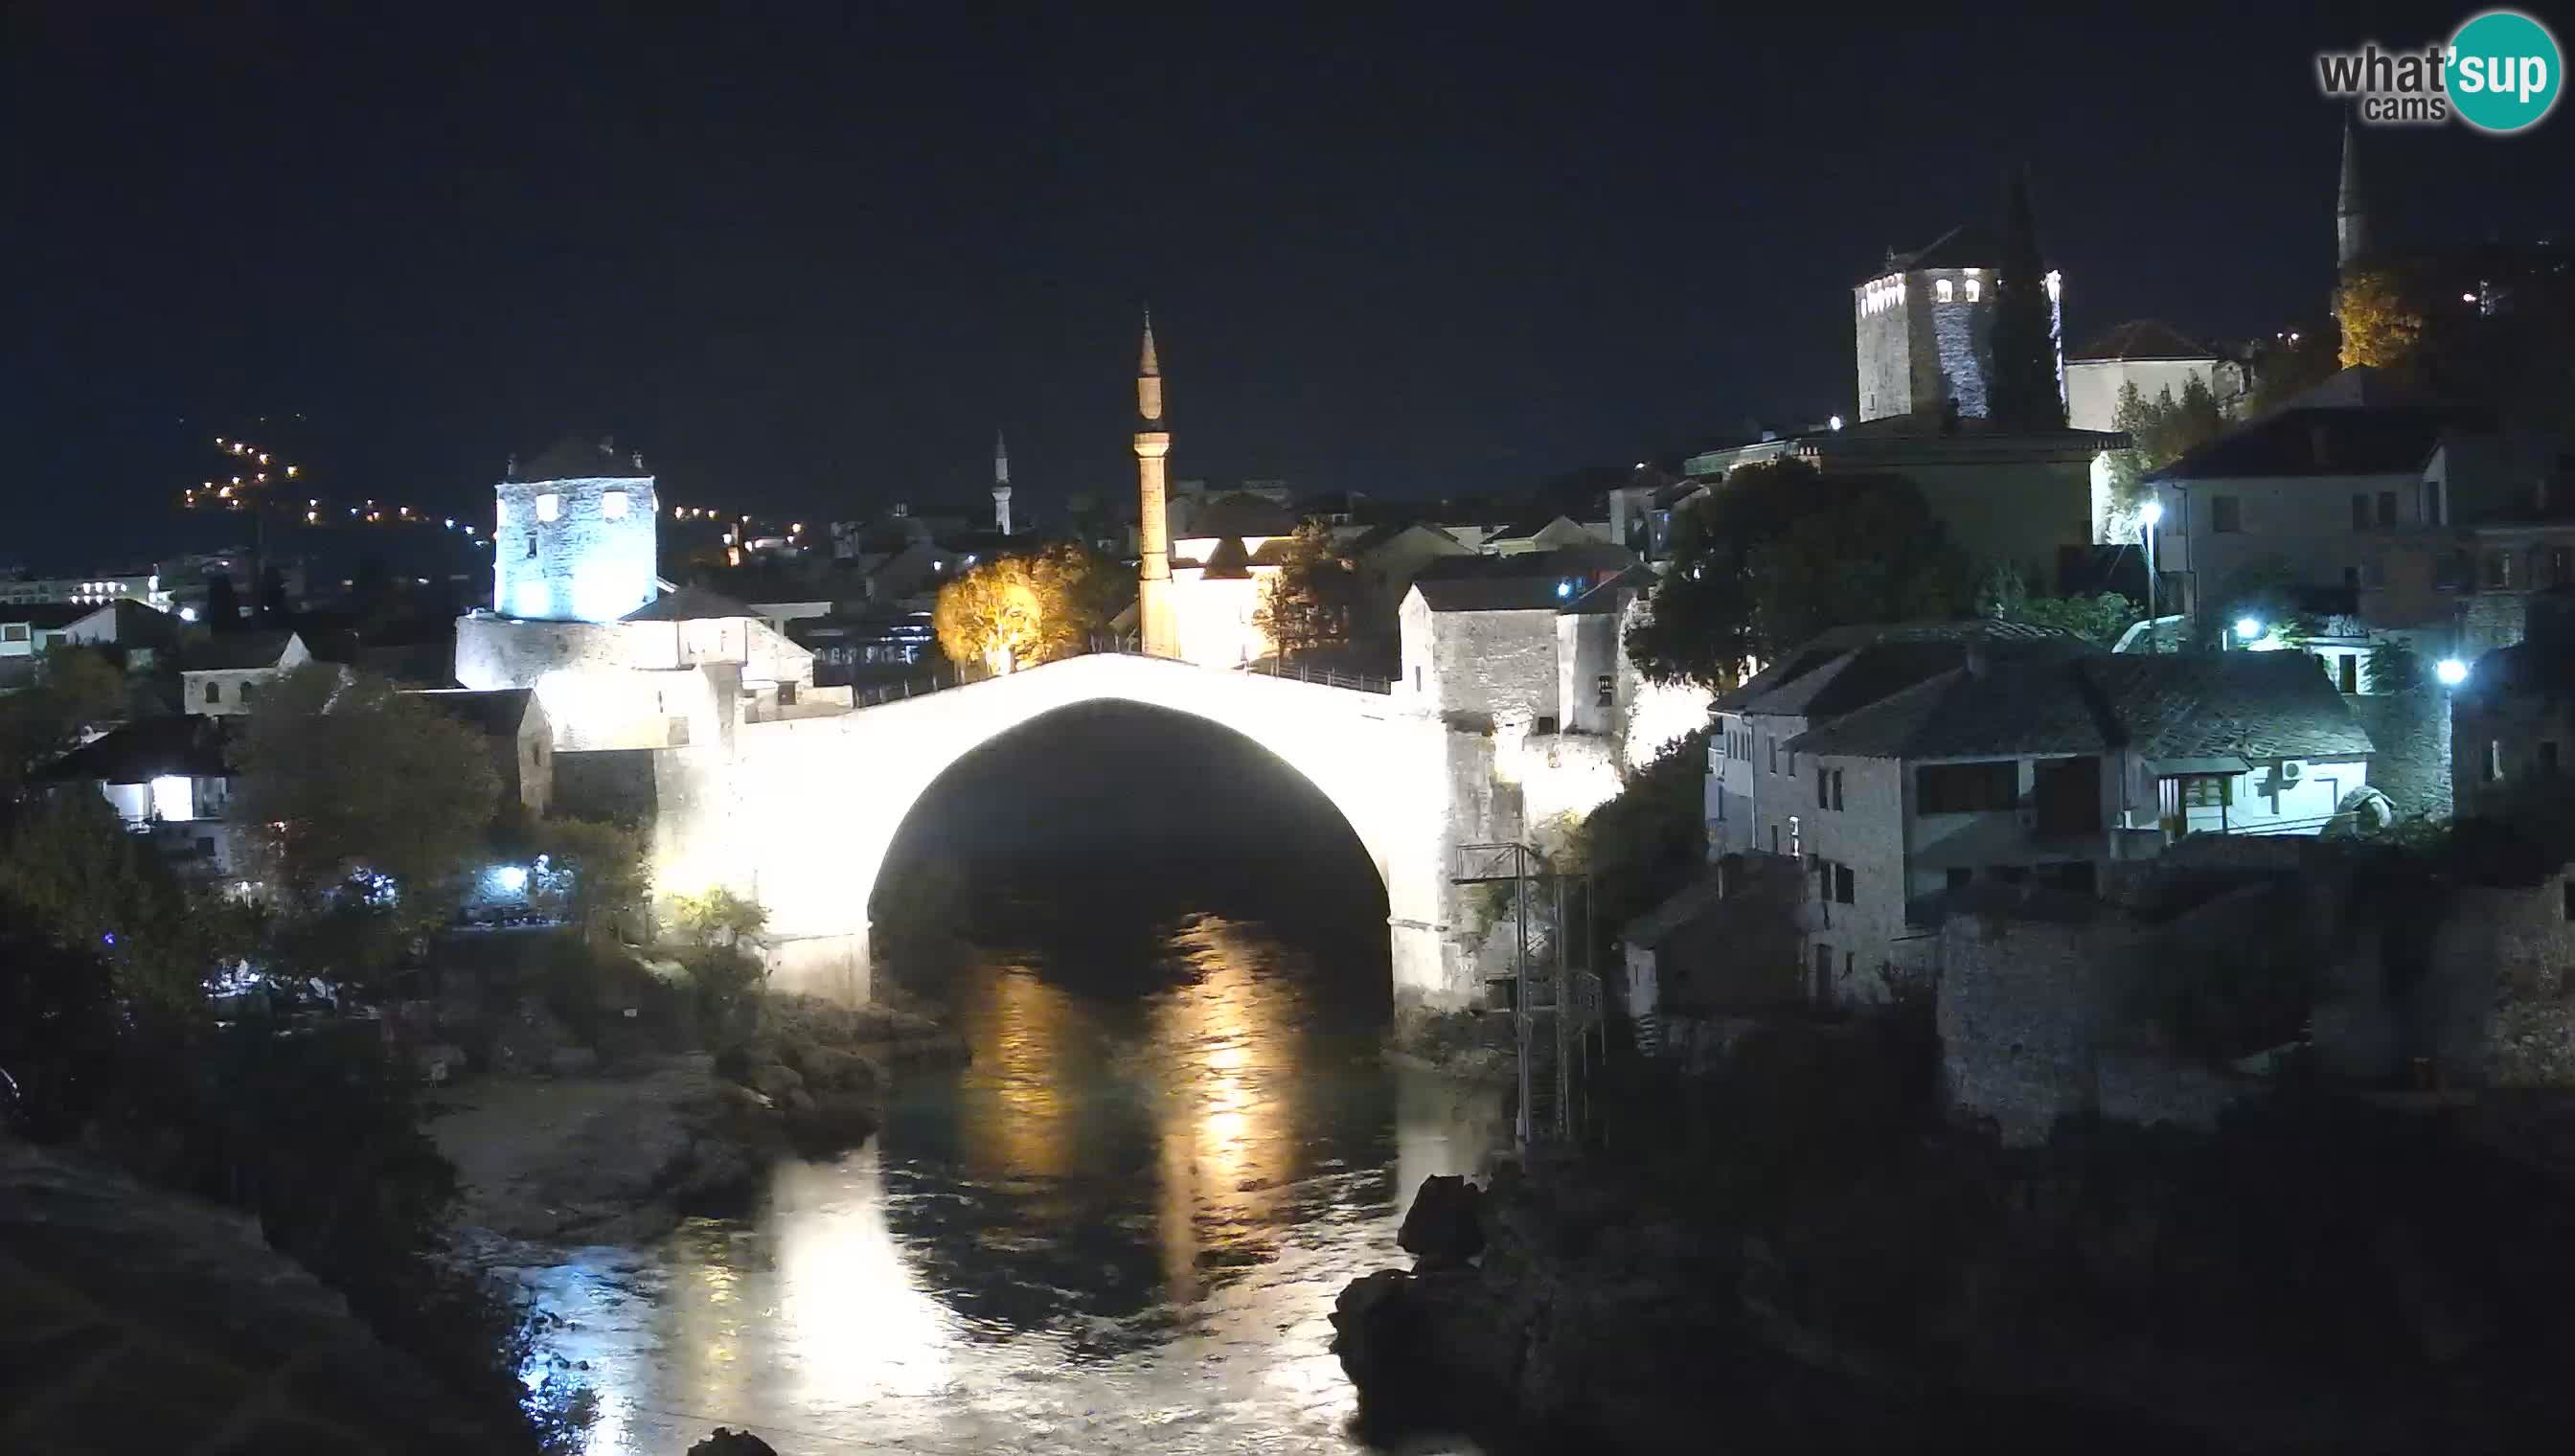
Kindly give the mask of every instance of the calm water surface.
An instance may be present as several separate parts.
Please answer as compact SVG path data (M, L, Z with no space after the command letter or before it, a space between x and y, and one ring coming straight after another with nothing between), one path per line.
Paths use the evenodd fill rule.
M1479 1171L1502 1131L1497 1093L1381 1064L1383 952L1334 951L1261 921L1197 914L1163 921L1121 943L989 952L950 986L956 1017L975 1054L968 1069L904 1076L878 1139L834 1163L782 1166L764 1211L748 1221L694 1223L648 1253L601 1250L527 1276L546 1304L569 1320L550 1351L588 1364L601 1409L588 1448L599 1455L679 1453L718 1423L754 1430L789 1456L828 1452L1294 1452L1353 1450L1351 1393L1328 1349L1331 1299L1351 1277L1402 1261L1392 1242L1401 1203L1426 1175Z

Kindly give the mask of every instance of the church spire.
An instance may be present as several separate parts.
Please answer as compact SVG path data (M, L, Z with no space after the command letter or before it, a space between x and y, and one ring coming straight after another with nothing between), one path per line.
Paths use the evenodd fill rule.
M2340 177L2336 213L2337 271L2350 271L2369 251L2367 199L2363 187L2356 142L2356 129L2347 114L2343 126Z

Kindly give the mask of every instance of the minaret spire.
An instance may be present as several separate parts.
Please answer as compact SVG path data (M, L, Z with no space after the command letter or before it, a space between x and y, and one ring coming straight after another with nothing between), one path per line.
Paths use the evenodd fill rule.
M1138 419L1134 440L1140 475L1139 550L1139 621L1143 652L1149 656L1177 658L1181 654L1171 593L1166 467L1170 436L1164 422L1163 382L1149 308L1144 317L1137 384Z
M2357 148L2355 126L2347 113L2343 125L2340 175L2336 215L2337 271L2347 272L2366 256L2369 250L2367 198L2363 187Z
M997 429L994 463L994 482L992 490L998 533L1007 537L1013 532L1010 506L1012 491L1006 441L1002 432Z

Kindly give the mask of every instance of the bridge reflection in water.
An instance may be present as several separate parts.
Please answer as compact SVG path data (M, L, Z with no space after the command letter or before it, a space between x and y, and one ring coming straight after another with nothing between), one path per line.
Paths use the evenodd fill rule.
M1342 976L1261 924L1198 916L1167 926L1141 984L1100 995L1046 953L991 956L956 985L956 1016L977 1057L964 1072L905 1079L880 1139L834 1165L782 1168L768 1209L749 1225L694 1225L639 1269L572 1266L543 1275L557 1302L584 1322L559 1340L567 1357L592 1359L605 1410L593 1451L677 1453L715 1422L755 1428L783 1451L1333 1450L1347 1445L1348 1390L1327 1350L1330 1299L1347 1279L1390 1262L1399 1198L1432 1172L1474 1171L1503 1132L1498 1095L1381 1065L1382 962Z

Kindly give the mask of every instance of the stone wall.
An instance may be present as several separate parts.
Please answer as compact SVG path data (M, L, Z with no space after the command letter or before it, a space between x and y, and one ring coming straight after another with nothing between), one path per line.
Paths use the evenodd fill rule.
M1436 711L1447 715L1498 719L1515 713L1530 721L1559 719L1556 613L1552 608L1525 611L1430 613L1427 694Z
M652 477L638 476L505 482L496 488L494 611L507 616L531 620L611 622L653 601L656 593L658 503ZM547 502L551 502L553 520L540 519Z
M2449 817L2453 808L2452 728L2448 693L2436 687L2400 694L2348 696L2343 700L2371 738L2375 748L2368 770L2370 783L2388 796L2400 816Z

